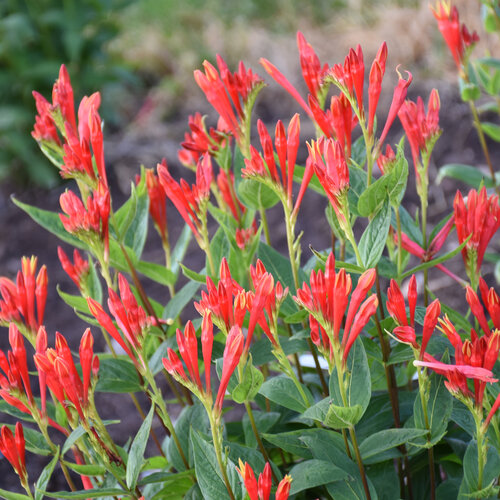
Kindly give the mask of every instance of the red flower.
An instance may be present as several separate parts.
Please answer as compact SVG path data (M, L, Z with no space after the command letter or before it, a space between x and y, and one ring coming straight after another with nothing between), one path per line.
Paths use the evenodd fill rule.
M60 196L60 204L64 214L59 214L60 219L65 229L70 233L75 235L90 245L94 245L99 242L103 245L104 257L107 258L109 251L109 233L108 229L110 210L110 197L109 190L103 183L99 183L98 189L91 195L87 199L86 207L78 196L71 191L67 191Z
M404 296L395 280L391 280L390 286L387 292L387 300L386 305L389 313L398 325L392 332L400 342L407 343L419 351L419 360L425 359L425 352L429 341L436 327L441 310L440 300L436 299L427 307L425 313L421 345L416 342L415 327L415 313L417 298L416 276L412 275L408 288L408 297L410 317L410 322L408 323L406 312Z
M205 155L198 163L196 174L196 183L190 187L183 178L178 184L171 175L166 165L158 164L158 174L160 182L167 196L173 203L186 223L188 224L200 245L203 245L200 233L202 229L202 223L200 219L206 216L207 204L210 194L210 187L213 175L211 160L209 155Z
M385 42L383 42L372 64L369 76L369 89L368 87L369 105L368 132L371 136L373 132L373 126L377 107L381 91L382 80L384 76L387 56L387 46Z
M242 214L246 212L246 207L240 202L236 196L236 192L234 182L234 175L232 171L227 172L221 168L217 177L217 185L222 196L223 201L235 219L240 224L242 221Z
M462 64L465 62L468 50L480 39L475 31L471 35L463 23L460 27L459 14L455 5L452 8L449 1L439 0L434 8L430 7L438 23L438 27L451 53L458 68L461 69Z
M0 451L4 457L8 460L18 475L23 486L27 487L27 473L25 459L25 441L22 423L17 422L15 428L15 433L13 434L12 432L6 425L2 426L0 434Z
M245 109L251 95L262 87L262 79L250 69L247 71L243 63L239 63L238 71L234 73L230 72L224 60L218 54L217 59L218 70L206 60L203 64L205 72L198 70L194 71L194 76L197 83L204 93L207 99L216 110L238 142L240 140L242 131L240 124L244 123L246 109Z
M471 330L471 340L462 341L455 328L447 316L440 320L440 328L448 338L455 350L455 365L458 367L467 367L454 372L452 383L455 390L467 397L474 398L476 405L481 407L483 399L486 382L497 381L491 379L491 372L498 357L500 346L500 331L496 330L488 336L479 337L474 330ZM474 394L467 390L466 378L474 378Z
M51 105L42 95L35 91L32 92L33 96L35 100L37 112L38 113L35 118L35 122L34 129L31 134L34 139L39 142L46 141L50 143L54 143L55 146L60 146L61 142L58 135L57 128L51 114Z
M270 463L267 462L262 473L259 475L258 484L255 475L250 465L246 461L244 465L240 458L239 461L239 467L236 467L242 478L250 500L269 500L270 498L272 483L272 475ZM287 474L279 484L275 496L276 500L287 500L289 495L290 485L292 478Z
M296 158L299 145L300 127L300 122L299 115L295 114L291 120L286 135L283 123L279 120L276 126L274 143L279 163L281 175L280 179L274 157L274 151L271 138L265 126L261 120L258 121L258 130L263 153L264 162L253 146L251 146L251 159L245 159L245 168L242 172L243 177L255 177L268 178L282 190L286 195L289 205L291 206L293 179Z
M382 174L391 171L394 165L396 158L396 156L391 146L388 143L386 146L385 154L381 153L377 159L377 164Z
M62 247L58 246L58 256L64 270L81 291L86 289L86 281L90 271L89 262L83 258L78 250L74 248L73 255L73 262L72 264L65 252L63 251Z
M318 141L312 141L310 145L308 143L309 156L315 172L329 200L333 207L338 219L345 221L347 218L347 191L349 187L349 171L343 149L340 143L331 139L326 140L322 139Z
M311 271L310 288L305 282L302 289L298 289L294 300L311 314L328 335L330 343L340 346L339 338L344 316L347 312L341 346L344 363L346 361L350 350L354 342L375 312L378 305L378 301L375 294L365 300L366 295L373 285L375 280L375 270L371 269L364 272L360 277L357 285L349 300L351 289L351 277L342 269L336 274L335 269L335 262L334 253L329 254L324 271ZM319 332L315 330L314 334L316 339Z
M408 79L404 80L398 72L399 78L398 83L394 90L393 97L384 128L380 136L379 141L380 144L383 145L388 132L406 98L407 94L407 90L412 81L413 78L411 73L407 71Z
M0 320L6 327L12 321L21 329L33 345L34 343L34 338L40 326L43 322L47 295L48 280L46 266L42 266L36 276L37 258L33 256L31 258L23 257L21 263L21 271L18 272L16 283L5 277L0 277L0 293L2 297L0 301Z
M91 389L92 381L97 375L97 367L93 351L93 338L89 328L87 329L81 339L79 352L82 369L83 382L77 370L70 350L66 340L60 333L56 331L56 338L55 349L48 348L43 352L37 352L34 357L37 368L45 373L47 384L54 398L63 406L70 421L74 422L69 407L75 408L81 420L86 420L86 410L89 405L88 393Z
M494 326L496 329L500 329L500 299L496 291L492 288L488 289L487 285L483 278L480 278L479 283L479 287L481 295L482 300L490 316ZM486 330L485 333L489 333Z
M441 131L439 127L439 114L440 104L439 95L436 89L433 89L429 97L426 115L423 100L419 96L417 102L405 101L399 110L398 115L404 129L409 142L418 183L421 183L419 170L422 164L420 160L421 153L429 152Z
M457 191L454 202L455 222L458 240L461 245L470 235L470 239L462 250L462 255L466 268L471 283L477 282L477 278L479 274L484 255L489 242L500 226L500 209L497 195L493 195L488 198L486 188L483 186L479 193L471 188L465 203L461 193Z
M190 168L196 168L199 158L207 153L212 156L216 156L219 150L225 146L227 138L227 126L223 126L225 122L221 121L218 125L217 129L211 128L207 131L204 118L199 112L189 116L188 124L190 131L185 133L184 137L184 141L181 145L183 149L179 150L178 155L179 161L184 165Z
M308 88L310 93L315 99L319 99L319 94L323 92L322 86L323 84L323 78L329 66L326 63L322 66L318 57L311 45L306 40L303 34L299 30L297 33L297 42L299 53L300 63L304 80Z
M208 275L206 280L207 288L207 292L201 291L201 299L198 303L194 303L195 308L203 316L210 312L216 325L227 335L232 326L237 325L241 327L246 313L246 304L245 293L242 287L232 278L226 258L224 257L221 262L219 274L220 278L217 287Z
M149 212L154 222L156 228L164 244L168 238L167 222L166 203L166 195L165 191L160 183L158 176L156 176L154 170L150 169L146 169L146 184L148 192L149 202ZM163 160L162 165L166 166L166 160Z

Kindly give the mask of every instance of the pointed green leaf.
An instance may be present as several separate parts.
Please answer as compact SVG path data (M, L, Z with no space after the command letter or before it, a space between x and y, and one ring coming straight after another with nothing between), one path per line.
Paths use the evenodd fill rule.
M140 471L144 461L144 453L149 437L155 407L152 403L151 409L141 425L131 445L127 463L126 476L126 481L127 487L133 490L135 489Z

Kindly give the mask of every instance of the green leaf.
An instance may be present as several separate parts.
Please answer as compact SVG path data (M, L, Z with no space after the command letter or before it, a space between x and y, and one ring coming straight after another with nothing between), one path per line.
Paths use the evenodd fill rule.
M390 173L390 180L387 186L390 204L396 209L400 205L406 189L408 176L408 163L404 155L404 135L397 147L396 161L394 166Z
M131 493L120 489L114 488L98 488L100 489L84 490L69 492L64 491L50 492L44 491L43 494L44 495L51 498L62 499L83 499L90 498L119 497L130 497L135 496Z
M305 461L293 466L289 472L293 480L291 484L290 493L292 495L304 490L320 486L329 483L334 482L347 477L347 473L332 463L316 459Z
M205 274L200 274L205 271L205 268L199 273L188 268L181 263L180 262L180 266L184 275L191 280L200 283L201 283L205 284L207 275Z
M346 407L336 405L331 402L324 420L324 425L335 430L349 428L355 425L361 418L363 414L363 408L358 404Z
M287 408L297 412L302 413L307 409L308 405L306 405L300 393L292 380L285 376L269 378L261 387L259 393L266 397L270 400ZM302 386L304 391L312 404L314 400L306 387Z
M361 216L366 217L370 216L379 210L382 206L385 200L388 199L389 184L391 180L391 174L386 174L378 179L368 187L364 191L359 198L358 205L358 211Z
M74 309L87 315L91 315L88 307L87 300L83 297L79 295L73 295L63 292L57 284L56 289L59 295L63 300L67 304Z
M241 404L247 401L252 401L259 391L264 381L264 377L260 370L255 367L252 362L252 355L250 354L247 362L242 372L242 376L235 388L231 392L231 396L236 403Z
M43 470L35 484L35 500L42 500L43 496L42 492L46 489L48 483L51 477L55 467L58 462L59 458L59 454L60 450L58 448L56 453L52 459Z
M280 418L281 414L277 412L269 412L253 411L254 420L258 431L260 435L266 433L273 428ZM252 428L248 414L244 414L242 422L246 446L256 448L257 446L257 442L254 434Z
M193 447L196 476L198 484L205 500L228 500L229 496L220 471L213 446L203 439L201 434L191 427L191 440ZM242 493L241 484L238 479L234 464L228 459L227 466L229 480L236 498L242 498Z
M312 458L313 456L309 448L304 442L302 438L318 431L318 429L301 429L295 431L273 434L263 433L262 436L266 441L283 450L303 458L308 459Z
M104 465L96 464L80 464L65 462L65 465L77 473L81 475L90 476L104 475L107 469Z
M478 189L482 183L488 188L493 186L493 182L489 176L481 171L478 167L462 164L448 164L440 167L436 181L437 184L441 183L442 179L446 177L462 181L474 188Z
M487 135L491 138L497 142L500 142L500 125L494 124L496 123L486 122L482 122L481 127L485 133Z
M350 212L354 215L360 215L358 211L358 205L360 196L362 195L366 188L367 179L367 175L365 171L352 164L349 167L349 181L348 200ZM323 188L321 186L322 194L325 195ZM315 175L312 179L316 179Z
M175 423L174 427L185 457L190 467L194 467L194 459L192 449L190 445L190 429L193 428L203 432L208 432L209 428L209 422L208 417L204 408L201 404L193 404L195 405L185 407L182 411ZM182 471L186 469L177 447L173 439L169 439L166 450L166 454L169 461L177 470Z
M30 500L30 497L24 494L16 493L12 492L2 489L0 489L0 498L3 498L7 500Z
M136 486L138 477L144 461L144 452L148 441L155 407L153 403L149 412L138 431L131 445L127 463L126 474L126 484L129 489L134 490Z
M254 179L243 179L237 187L238 196L242 203L249 208L258 210L262 208L265 209L271 208L279 202L279 198L271 188Z
M210 243L210 251L213 259L214 271L217 276L218 276L219 271L221 263L223 257L228 257L230 250L230 243L223 229L219 227L215 234ZM207 257L206 264L206 270L210 269L208 258Z
M186 223L183 229L172 252L171 257L171 270L176 276L179 271L179 264L183 259L187 251L190 242L192 237L192 233L190 228Z
M102 355L98 357L100 361L99 372L99 376L96 388L96 391L101 392L123 393L136 392L142 391L142 387L138 376L134 366L128 359L120 358L103 357L106 355Z
M12 196L11 199L15 205L16 205L24 211L36 222L41 226L62 240L80 249L87 250L87 245L66 231L59 217L59 213L45 210L23 203Z
M61 456L64 456L67 451L74 445L76 441L86 434L86 432L81 425L75 429L73 430L66 440L64 444L61 452Z
M386 202L369 224L362 236L359 245L359 251L364 265L366 269L375 267L379 261L385 247L386 241L390 226L391 220L391 206Z
M175 274L171 271L167 269L164 265L160 265L155 263L144 261L139 261L135 266L136 270L148 278L152 280L165 286L169 286L175 284L177 278Z
M433 374L429 377L431 382L427 407L428 420L431 431L431 444L435 444L440 441L446 431L451 415L453 408L453 398L445 386L443 377ZM414 417L415 427L419 429L426 429L424 413L421 401L421 399L418 395L415 400L413 413ZM421 440L425 444L427 439ZM417 443L421 442L418 439Z
M465 82L461 77L459 80L459 86L461 97L464 102L474 101L480 98L481 92L479 86L474 83L470 82Z
M415 439L426 434L426 431L421 429L397 428L395 429L388 429L377 432L369 436L361 443L359 448L362 456L363 462L367 464L377 463L376 456L381 454L386 451L401 445L402 444Z
M163 319L169 319L175 320L183 310L186 305L191 301L201 285L198 282L190 281L179 290L178 290L173 298L169 301L164 310L162 316Z

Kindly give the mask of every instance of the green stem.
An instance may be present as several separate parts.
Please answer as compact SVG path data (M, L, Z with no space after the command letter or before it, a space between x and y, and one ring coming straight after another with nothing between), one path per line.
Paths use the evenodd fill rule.
M231 500L235 500L235 497L227 475L227 470L222 458L222 439L220 431L220 427L216 421L212 412L211 408L206 408L209 419L214 447L218 464L222 474L225 485Z
M476 433L478 456L478 468L477 491L481 490L483 486L483 476L485 464L485 459L487 452L487 444L485 440L485 433L486 429L483 428L482 423L482 408L480 409L474 408L473 413L474 418L476 426Z
M265 210L263 206L259 206L259 210L261 217L261 222L263 227L265 239L267 244L271 245L270 235L269 228L267 220L267 218Z
M246 401L244 403L250 422L250 423L260 451L266 462L270 462L269 456L264 446L257 428L250 402ZM272 476L275 482L277 481L274 471L271 469Z
M469 101L469 104L473 118L474 124L478 134L478 138L489 169L492 182L498 194L499 190L496 181L495 173L489 152L485 137L481 124L477 109L473 101Z
M419 392L424 418L425 426L428 432L427 435L427 443L430 445L432 437L431 436L431 430L429 422L428 413L426 393L427 382L424 378L425 376L420 367L418 367L417 371L419 386ZM431 500L435 500L436 496L435 471L433 446L428 446L429 469L430 477L430 488Z

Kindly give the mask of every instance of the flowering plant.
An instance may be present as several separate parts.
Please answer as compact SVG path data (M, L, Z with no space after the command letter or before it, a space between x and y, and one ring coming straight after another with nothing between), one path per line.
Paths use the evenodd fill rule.
M99 93L83 98L76 112L69 72L62 66L50 101L34 91L37 113L33 135L45 155L75 187L60 196L61 213L43 210L14 200L33 219L73 248L73 260L59 247L60 263L79 291L77 295L58 290L62 300L90 325L74 353L63 334L55 332L54 348L44 325L48 280L44 265L37 273L37 258L23 258L16 282L0 277L0 319L9 330L10 352L0 352L0 409L20 419L15 426L1 426L0 451L18 474L24 494L0 490L3 498L188 498L257 500L299 498L490 498L499 494L500 454L499 386L500 298L481 276L485 253L500 224L496 178L464 166L445 166L440 175L459 176L474 184L466 198L458 191L448 215L428 231L429 160L439 135L440 95L433 89L427 102L406 100L412 73L399 73L385 121L377 127L377 113L389 49L383 42L370 67L366 85L362 46L351 49L342 64L322 64L303 34L297 34L300 63L309 94L306 100L271 61L260 60L266 73L293 96L315 127L316 137L303 142L299 113L270 129L259 119L254 138L252 109L265 80L242 63L233 73L221 57L195 72L195 79L219 117L213 128L199 113L191 117L178 159L196 174L194 184L179 180L165 159L154 169L142 169L125 204L115 207L106 171ZM441 0L432 11L460 72L461 86L475 85L472 74L487 62L472 63L470 57L477 35L460 26L457 10ZM296 232L302 205L313 190L323 197L332 245L303 259L302 233ZM129 394L143 422L136 435L113 440L95 397L98 392ZM470 310L465 316L434 294L428 275L451 276ZM276 251L267 219L268 209L280 204L289 256ZM150 215L161 242L165 264L146 261L143 256ZM51 457L36 483L29 475L25 450ZM177 242L172 241L167 224L167 198L186 225ZM387 141L399 118L410 147L414 171L410 173L402 141L393 146ZM414 175L420 210L413 216L402 205L410 175ZM182 261L192 236L203 256L195 270ZM71 491L49 491L49 478L60 468ZM144 277L165 287L164 299L159 303L148 296ZM455 228L458 242L448 254L440 251ZM463 269L452 272L445 263L462 253ZM104 336L107 352L94 351L95 336ZM470 86L464 96L479 121ZM500 21L497 8L487 4L490 20ZM479 139L487 154L483 123L478 122ZM411 254L420 260L411 268ZM188 281L179 286L181 272Z

